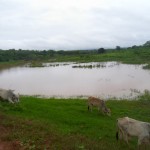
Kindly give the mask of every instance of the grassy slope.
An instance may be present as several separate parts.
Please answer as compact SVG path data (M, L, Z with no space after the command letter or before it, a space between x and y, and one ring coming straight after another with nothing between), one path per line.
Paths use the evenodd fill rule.
M150 65L150 48L142 47L144 48L140 47L142 48L124 50L116 51L116 50L105 52L107 53L101 54L95 54L72 56L65 56L59 57L55 60L58 61L78 61L89 62L93 62L110 61L120 61L124 63L139 64L149 63Z
M31 145L36 149L40 146L39 150L45 146L44 141L48 140L47 145L54 149L58 146L61 149L94 149L96 150L100 148L103 149L113 149L111 150L120 149L125 149L129 148L124 144L120 144L115 141L116 123L116 119L119 117L128 116L140 120L150 122L150 95L148 94L144 96L140 100L136 101L129 101L123 100L119 101L113 100L107 101L107 105L111 108L112 112L112 117L105 116L100 113L98 113L96 108L91 114L87 109L86 100L72 99L73 100L65 99L41 99L30 97L22 97L20 104L15 106L10 104L4 103L0 103L1 112L7 114L10 118L13 116L17 116L17 119L14 119L13 123L13 128L22 133L18 132L17 131L17 135L11 136L12 139L19 139L22 145ZM135 149L136 142L134 139L131 143L131 149ZM26 120L23 127L17 123ZM28 126L28 122L32 123ZM28 144L30 140L32 144ZM16 129L14 126L18 126Z
M146 63L149 65L145 67L147 68L145 69L149 69L150 67L150 48L148 47L139 47L141 48L131 49L123 49L118 51L114 50L113 51L109 51L103 54L88 54L80 55L82 54L76 55L57 55L52 58L48 60L40 60L42 61L40 62L34 61L31 62L31 63L33 67L40 66L41 66L41 62L46 62L48 61L63 62L71 61L78 62L93 62L110 61L119 61L124 63L137 64L142 64ZM18 61L14 61L12 62L0 62L0 69L6 68L14 66L25 63L28 63L26 62Z

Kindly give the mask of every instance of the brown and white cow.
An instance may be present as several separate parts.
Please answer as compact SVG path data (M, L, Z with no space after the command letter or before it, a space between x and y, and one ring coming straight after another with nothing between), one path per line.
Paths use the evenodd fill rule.
M129 137L137 137L138 139L138 150L142 144L150 144L150 123L146 122L139 121L128 117L124 117L122 118L118 118L117 121L117 131L116 136L117 140L120 139L124 139L129 146L128 139L129 141Z
M102 113L109 115L107 116L111 116L111 110L110 109L106 107L105 101L98 98L96 98L91 96L91 97L88 98L88 110L91 110L92 112L92 107L94 106L98 107L98 111L100 111L101 109Z

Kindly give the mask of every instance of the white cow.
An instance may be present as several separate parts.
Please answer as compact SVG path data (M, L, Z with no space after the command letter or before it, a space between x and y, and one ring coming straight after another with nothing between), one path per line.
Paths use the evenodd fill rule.
M138 137L138 149L139 149L141 144L149 144L150 142L150 123L146 122L139 121L128 117L124 117L122 118L118 118L117 121L117 130L116 137L118 141L118 138L123 139L127 142L127 143L129 146L128 141L129 137L133 136Z
M7 101L11 103L15 103L19 102L19 95L14 94L13 91L13 90L0 89L0 99Z

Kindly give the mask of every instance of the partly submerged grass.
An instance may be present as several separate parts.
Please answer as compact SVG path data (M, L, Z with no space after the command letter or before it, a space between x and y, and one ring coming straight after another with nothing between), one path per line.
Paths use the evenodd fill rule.
M46 99L30 97L21 97L21 101L19 105L14 105L6 103L0 103L0 109L3 114L7 114L5 118L1 123L2 125L7 127L12 126L12 134L7 136L8 139L19 139L23 146L27 146L31 145L33 149L44 149L44 145L49 149L91 149L95 150L102 149L106 150L109 149L115 150L124 149L128 149L127 145L123 143L124 144L117 143L115 138L116 128L116 118L126 116L140 120L150 122L150 96L149 92L145 92L145 94L139 97L139 100L132 101L122 100L111 100L107 101L107 105L112 111L112 117L105 116L101 113L98 113L97 109L95 108L92 113L87 111L87 105L86 100L76 99L56 99L52 98L50 99ZM131 144L131 149L134 149L136 146L136 141L132 139Z
M0 62L0 70L2 70L8 68L19 66L21 66L27 63L28 62L22 61L9 61L5 62Z
M147 63L144 67L143 65L143 69L150 69L150 63L148 65Z

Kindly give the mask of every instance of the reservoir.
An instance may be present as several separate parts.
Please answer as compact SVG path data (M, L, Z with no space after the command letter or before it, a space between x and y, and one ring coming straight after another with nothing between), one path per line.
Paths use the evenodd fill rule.
M68 63L44 63L43 66L45 67L30 67L28 66L9 68L11 69L0 70L0 88L7 89L11 89L16 91L14 92L23 95L29 95L51 97L82 97L93 96L105 98L113 97L120 98L120 97L125 98L129 98L137 95L141 93L145 90L150 90L150 70L146 70L142 69L142 65L135 65L123 64L116 62L107 62L99 63L101 62L85 63L74 63L72 62Z

